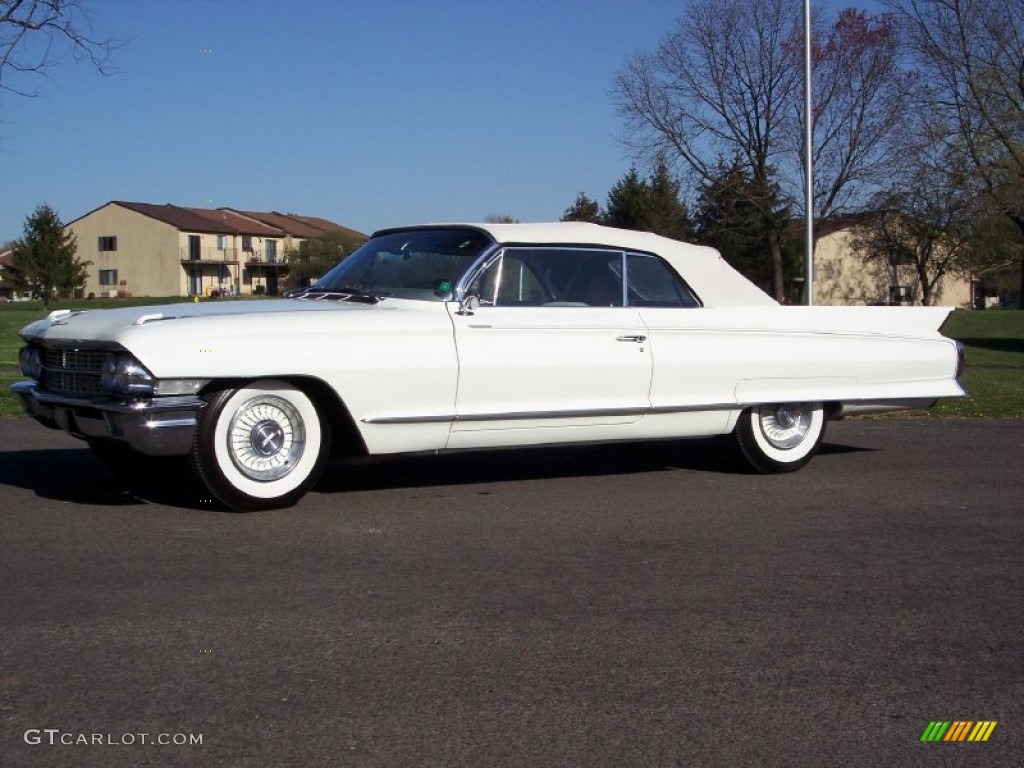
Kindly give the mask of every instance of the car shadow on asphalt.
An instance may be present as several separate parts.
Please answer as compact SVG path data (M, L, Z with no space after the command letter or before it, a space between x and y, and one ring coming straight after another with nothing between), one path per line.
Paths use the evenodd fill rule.
M336 460L330 463L315 489L322 494L420 487L463 485L524 480L619 475L682 470L709 473L740 475L751 473L737 457L732 438L718 438L492 450ZM84 505L119 506L158 504L177 508L207 511L224 509L211 500L184 458L157 459L147 477L126 477L110 471L85 448L0 451L0 485L27 489L44 498ZM871 449L824 442L818 456L867 451Z
M364 491L427 486L461 485L522 480L618 475L681 470L734 475L751 474L751 470L738 458L734 438L729 437L603 444L456 452L446 454L354 459L336 462L328 467L316 488L320 492ZM856 452L870 449L837 444L822 444L819 455Z
M102 465L87 448L47 449L0 452L0 486L20 487L35 492L38 496L64 502L87 505L126 506L153 503L192 509L209 509L211 505L204 502L199 484L192 476L184 459L162 459L155 462L151 476L144 478L128 478L115 476Z

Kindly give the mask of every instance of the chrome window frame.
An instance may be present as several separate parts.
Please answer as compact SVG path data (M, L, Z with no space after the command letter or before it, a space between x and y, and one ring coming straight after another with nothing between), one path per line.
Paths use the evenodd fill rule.
M505 243L496 245L485 250L477 260L466 270L458 281L452 295L454 301L462 303L466 299L469 286L484 272L503 259L507 250L518 248L533 250L570 251L600 251L620 254L620 262L622 293L622 303L620 307L605 307L611 309L637 307L629 302L629 285L628 262L629 256L654 259L663 264L696 302L695 306L665 307L679 309L689 309L702 308L704 304L700 297L670 263L656 254L648 252L609 246L561 244L553 245L538 243ZM573 307L579 310L586 307ZM476 297L482 301L484 297Z
M669 309L695 309L704 307L704 303L697 293L683 276L666 260L656 254L642 251L632 250L624 252L624 265L628 265L628 256L634 256L652 259L662 264L675 278L692 298L697 303L693 306L688 306L682 305L674 307L662 307ZM626 278L624 281L624 290L628 292L628 271L624 271ZM624 266L624 270L628 270L628 266ZM628 304L626 306L637 306L632 304Z

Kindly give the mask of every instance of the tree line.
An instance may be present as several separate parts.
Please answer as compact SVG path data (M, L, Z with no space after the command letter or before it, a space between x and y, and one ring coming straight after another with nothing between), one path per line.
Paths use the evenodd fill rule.
M850 7L827 19L816 13L812 34L813 146L815 231L840 217L858 214L856 246L866 257L913 265L923 303L929 303L943 276L1008 262L1021 265L1018 304L1024 309L1024 19L1019 0L883 0L881 14ZM679 17L654 50L633 55L616 77L612 94L625 128L625 142L637 166L652 170L645 176L634 166L611 188L604 208L582 192L562 217L646 230L716 246L739 269L782 301L790 278L801 275L804 164L803 55L802 9L790 0L685 0ZM10 76L39 75L51 61L48 46L38 59L24 43L34 34L69 45L101 71L119 42L87 35L81 0L0 1L0 91L28 95ZM45 298L82 287L86 265L74 258L74 240L56 235L62 226L53 210L43 205L26 221L25 237L15 243L11 277ZM315 241L295 254L297 277L309 279L352 244Z
M849 8L825 22L818 14L812 32L814 215L816 226L850 213L862 213L857 246L871 257L912 263L926 304L943 275L1013 260L1024 267L1024 19L1019 0L883 0L883 14ZM769 291L781 300L795 263L787 251L794 218L804 217L803 9L788 0L687 0L677 21L654 50L636 54L616 77L613 94L626 128L626 143L638 162L673 170L685 181L696 216L692 226L696 236L720 247L727 258L739 259L734 247L756 246L756 280L764 284L764 272L770 272ZM586 212L578 199L566 216ZM1017 299L1024 302L1024 268Z
M773 261L765 257L766 230L762 208L752 202L754 186L739 163L722 164L710 180L699 185L692 207L685 201L680 182L671 172L667 163L663 160L656 163L654 171L645 177L634 166L610 190L604 207L581 191L572 205L564 211L561 221L584 221L622 228L648 231L668 237L712 246L718 249L731 265L770 293L773 282ZM785 276L798 275L801 268L799 244L796 239L779 236L779 251ZM790 211L777 189L772 189L770 202L762 201L784 229L791 220Z

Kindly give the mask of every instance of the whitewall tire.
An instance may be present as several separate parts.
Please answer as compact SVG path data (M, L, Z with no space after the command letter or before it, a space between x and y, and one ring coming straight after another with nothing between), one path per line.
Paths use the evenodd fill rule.
M210 492L225 505L236 511L249 511L289 506L299 499L317 480L326 460L330 445L330 426L321 419L314 402L300 389L286 382L277 380L260 380L235 389L220 390L210 395L197 427L192 459L196 469Z
M794 471L805 465L815 454L823 438L827 420L822 402L806 403L766 404L749 408L741 414L735 433L741 454L751 467L760 473L778 473Z

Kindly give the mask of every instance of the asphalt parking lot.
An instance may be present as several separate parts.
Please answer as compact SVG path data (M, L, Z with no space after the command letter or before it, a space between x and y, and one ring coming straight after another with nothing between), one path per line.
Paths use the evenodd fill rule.
M408 458L333 467L314 493L289 510L240 515L215 510L189 485L175 481L140 497L107 476L80 443L23 419L0 420L0 717L2 766L956 766L1021 765L1024 754L1024 421L874 420L832 424L820 455L796 475L765 477L737 472L721 442L684 442ZM922 732L934 721L997 721L988 741L923 743Z

